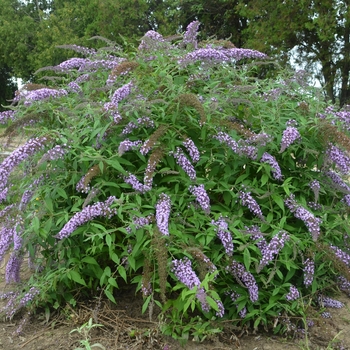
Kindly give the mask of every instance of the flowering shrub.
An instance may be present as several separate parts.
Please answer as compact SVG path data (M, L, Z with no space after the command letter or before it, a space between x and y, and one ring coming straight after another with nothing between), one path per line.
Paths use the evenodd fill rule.
M143 311L155 303L168 318L162 331L175 337L186 337L196 326L198 315L209 320L229 319L238 325L274 327L275 332L283 331L286 322L278 321L291 315L304 317L306 303L318 307L321 294L323 304L330 303L327 294L337 287L350 294L350 264L348 210L350 201L349 170L349 110L338 111L322 102L322 93L307 84L305 74L281 71L275 79L258 79L261 62L273 65L264 54L251 50L237 49L220 41L197 43L198 21L189 25L183 41L172 43L155 32L147 33L134 53L96 51L74 46L65 46L88 57L71 59L55 67L45 68L57 75L55 87L19 91L15 99L16 106L0 115L0 120L7 125L5 136L29 127L33 136L0 163L3 226L0 238L0 258L13 247L6 271L7 282L19 282L19 268L26 253L33 272L25 294L3 295L10 301L3 311L10 317L20 308L30 304L57 307L65 303L75 304L77 297L96 293L101 288L111 301L116 302L115 293L121 284L134 285L144 300ZM189 327L173 327L177 322L190 323Z

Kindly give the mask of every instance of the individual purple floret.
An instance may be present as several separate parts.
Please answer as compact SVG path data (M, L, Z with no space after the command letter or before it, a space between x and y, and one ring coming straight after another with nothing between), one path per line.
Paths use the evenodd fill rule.
M193 45L193 49L197 49L197 40L196 38L198 34L198 30L200 25L200 22L198 21L193 21L188 25L183 37L183 43L186 45Z
M315 198L315 202L317 203L319 198L320 184L317 180L312 180L314 181L311 181L309 185L312 190L314 193Z
M171 201L169 196L163 193L164 194L161 194L160 198L156 205L156 220L157 226L160 232L164 235L169 235L169 220L171 209Z
M130 173L129 175L124 177L124 179L125 183L130 184L136 192L144 193L152 189L151 188L151 187L147 185L142 184L137 178L136 176Z
M231 265L226 268L238 281L239 283L243 283L248 289L249 295L250 295L250 299L253 303L257 301L258 299L258 287L254 277L251 273L247 271L243 265L235 261L233 261Z
M64 157L64 156L66 152L65 148L59 145L57 145L50 150L46 152L38 162L38 165L42 164L43 162L56 160Z
M261 251L262 255L262 259L261 259L258 267L257 270L259 272L274 259L274 258L284 246L285 242L289 239L289 235L285 232L281 231L271 239L270 243Z
M341 302L326 296L320 295L318 297L318 302L321 307L338 308L342 308L345 306L344 303Z
M188 152L193 162L196 163L198 162L200 158L200 154L198 149L195 144L190 138L186 138L186 139L183 143L183 144Z
M259 205L253 197L251 196L251 192L246 192L242 190L240 191L239 192L239 197L241 200L243 206L247 206L248 208L252 213L263 221L265 221L263 214Z
M232 256L234 248L232 236L229 230L228 229L228 225L225 219L221 215L217 221L212 220L211 224L215 225L218 238L220 239L224 247L225 251L228 256Z
M272 169L272 174L274 179L277 180L281 181L283 178L281 170L279 165L275 157L270 154L266 152L265 151L262 157L261 156L260 162L266 163L270 165Z
M189 186L189 191L196 197L196 201L197 201L205 213L208 214L210 213L210 199L205 189L203 184L196 186Z
M326 151L326 163L329 162L333 162L341 174L345 175L349 174L350 170L350 157L349 157L341 150L337 147L331 144L330 143Z
M295 286L291 285L290 287L290 291L289 292L286 296L286 298L288 301L292 301L298 299L300 296L300 294L298 290Z
M319 218L316 218L313 214L297 203L295 199L295 196L292 194L284 201L286 205L294 215L297 218L303 221L311 234L314 241L318 241L317 240L320 233L320 225L323 221Z
M11 110L6 111L0 112L0 124L5 124L10 120L15 120L15 111Z
M298 130L293 126L286 126L288 127L284 130L281 141L281 148L279 153L281 153L285 151L288 147L296 141L296 140L301 139L301 136Z
M6 185L7 185L8 178L13 169L18 165L24 160L31 156L44 147L44 143L48 140L44 137L37 138L31 139L29 141L15 150L6 158L3 161L0 165L0 192L7 191ZM4 194L0 197L6 197L6 194Z
M68 237L80 226L98 217L105 217L110 218L118 213L116 209L111 209L110 206L116 201L116 197L110 196L106 201L102 202L98 202L92 205L87 206L79 212L73 215L73 216L64 226L56 236L57 239L63 239Z
M52 97L53 98L58 98L62 96L66 96L68 94L66 90L62 89L56 90L57 89L43 88L42 89L34 90L28 92L25 96L25 100L24 105L26 106L30 106L33 102L34 101L38 101Z
M312 284L314 277L315 265L313 260L309 258L304 261L304 266L303 270L304 274L304 283L306 287L312 286L310 285Z
M169 155L172 155L176 160L178 165L182 167L183 170L187 173L191 180L195 180L196 178L196 172L193 166L181 149L182 148L177 147L175 152L169 152Z
M139 140L135 141L130 141L129 139L125 139L127 140L122 141L119 146L118 149L118 155L121 156L126 152L130 150L135 150L141 146L142 142L142 141Z

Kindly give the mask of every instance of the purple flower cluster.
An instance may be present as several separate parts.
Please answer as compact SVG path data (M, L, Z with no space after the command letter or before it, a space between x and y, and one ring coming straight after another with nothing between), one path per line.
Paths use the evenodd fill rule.
M131 93L133 87L134 87L132 82L129 82L120 88L116 90L111 99L111 102L116 105L117 105Z
M249 234L250 234L251 239L255 241L257 246L260 250L262 253L267 247L267 243L260 230L258 226L256 225L254 225L250 227L245 227L245 232Z
M286 298L288 301L292 301L298 299L300 296L300 294L298 290L295 286L291 285L290 287L290 291L287 293Z
M345 306L344 303L341 302L326 296L320 295L318 297L318 302L321 307L338 308L342 308Z
M228 145L235 153L238 153L239 151L239 146L237 142L230 136L226 133L220 131L220 132L216 133L218 134L212 137L218 140L222 143L224 143Z
M345 203L346 205L350 207L350 194L348 194L344 196L341 201Z
M316 180L312 180L314 181L311 181L309 185L312 190L314 193L315 198L315 202L317 203L319 196L320 187L320 183Z
M276 89L271 89L270 91L263 93L263 97L266 102L269 101L274 101L278 99L281 94L283 90L280 88L274 88Z
M37 90L29 91L25 96L25 100L24 105L26 106L30 106L33 102L34 101L38 101L50 98L50 97L54 98L58 98L62 96L66 96L68 94L66 90L62 89L56 90L57 89L43 88Z
M306 209L297 203L295 199L295 196L292 194L284 201L286 205L294 215L297 218L303 221L311 234L314 241L317 241L318 237L320 233L320 225L322 221L321 219L316 217L310 212Z
M151 187L147 185L142 184L137 178L136 176L130 173L129 175L124 177L124 179L125 183L130 184L136 192L144 193L152 189L151 188Z
M130 141L129 139L125 139L127 140L122 141L119 146L118 149L118 155L121 156L126 152L130 150L134 150L141 146L142 142L142 141L139 140L135 141Z
M285 151L288 147L296 141L296 140L301 139L301 136L298 130L293 126L286 126L288 127L284 130L281 141L281 148L279 153L281 153Z
M238 308L238 303L236 303L237 300L240 296L240 294L235 292L236 291L232 291L227 293L227 295L229 295L232 301L233 301L237 308ZM247 311L246 307L243 307L239 312L239 316L243 319L245 318Z
M78 69L85 64L88 60L89 59L81 58L71 58L67 60L54 67L54 70L58 72L69 72L73 69Z
M250 272L246 271L246 270L243 265L235 261L233 261L231 265L226 268L238 281L239 283L243 283L248 289L249 295L250 295L250 299L253 303L257 301L258 299L258 287L254 277Z
M40 177L33 181L33 182L29 187L23 194L20 202L18 208L21 211L23 211L31 199L33 195L35 190L43 180L43 176L40 176Z
M42 164L43 162L56 160L64 157L66 151L62 146L58 145L57 145L50 150L46 152L38 162L38 165Z
M344 175L349 174L350 170L350 157L349 157L341 150L337 147L331 144L330 143L326 151L326 162L333 162L342 175L343 173Z
M194 271L193 272L191 261L186 257L180 260L176 259L172 261L172 271L175 275L178 280L191 290L196 287L200 287L200 281L198 277ZM203 311L209 311L209 306L206 300L206 294L203 288L198 288L196 296L200 302L202 306Z
M197 40L196 38L198 34L198 28L199 30L200 22L198 21L193 21L188 25L183 37L183 44L188 45L193 45L194 49L197 49Z
M69 83L68 84L68 91L78 93L82 92L82 90L80 86L75 82L74 81Z
M225 310L224 306L221 300L215 300L216 303L218 307L218 311L216 311L216 316L220 318L222 318L224 316Z
M246 143L249 144L255 144L259 146L265 146L269 143L272 142L273 138L271 135L264 133L258 133L260 134L255 134L246 139Z
M260 162L266 163L270 165L272 169L272 174L275 180L277 180L281 181L283 178L281 170L279 165L275 157L270 154L266 152L265 151L262 157L261 156Z
M285 232L281 231L271 239L270 243L261 251L262 255L262 259L260 261L257 271L259 272L274 259L274 258L284 246L285 242L289 239L289 235Z
M252 213L263 221L265 221L263 214L259 205L253 197L251 196L251 192L246 192L242 190L240 191L239 192L239 197L241 200L243 206L247 206L248 208Z
M304 273L304 283L306 287L312 286L311 285L313 281L315 268L315 266L314 261L311 259L309 258L305 260L303 265L304 265L303 271Z
M116 197L110 196L106 201L102 202L98 202L92 205L87 206L79 212L73 215L73 216L64 226L56 236L57 239L62 239L66 238L72 234L78 227L98 217L105 217L110 218L118 213L116 209L111 209L110 206L116 201Z
M205 189L203 184L196 186L189 186L189 190L196 198L196 200L199 204L205 213L208 214L210 213L210 199Z
M333 245L330 245L330 247L334 252L337 257L345 264L350 267L350 255L343 251L339 248Z
M234 248L232 236L229 230L228 229L228 225L225 219L221 215L217 221L212 220L211 224L215 225L218 238L220 239L224 247L225 251L228 256L232 256Z
M339 190L348 194L350 194L350 188L343 180L340 176L333 171L331 170L325 172L325 175L330 178L334 187Z
M169 155L172 155L176 160L178 165L182 167L183 170L187 173L191 180L195 180L196 178L196 172L193 166L183 152L180 147L177 147L175 152L169 152Z
M0 263L3 259L5 254L13 241L13 238L16 231L16 228L15 223L10 220L9 220L5 226L0 229Z
M165 41L162 35L152 30L151 30L147 32L146 33L142 39L140 44L138 48L140 50L152 50L157 49L162 47Z
M160 232L164 235L169 235L169 220L171 209L171 201L169 196L163 193L164 194L161 194L160 198L156 205L156 220L157 226Z
M193 162L196 163L198 162L200 158L200 154L198 149L195 144L190 138L186 138L186 139L183 143L183 144L188 152Z
M0 112L0 124L5 124L10 120L14 120L15 118L15 111L11 110L6 111Z
M7 185L8 178L13 169L24 160L31 156L44 147L44 143L48 140L44 137L40 137L38 138L30 139L29 141L15 150L6 158L3 161L0 165L0 190L2 193L0 196L2 201L6 197L7 191L6 185Z
M226 62L238 61L242 59L249 58L255 58L264 59L268 57L266 55L254 50L246 49L235 48L229 49L217 49L209 47L205 48L198 49L192 52L188 53L177 62L183 67L188 65L200 61L198 62L209 64L218 64Z
M154 216L152 215L150 215L146 217L133 217L132 220L132 224L136 227L134 228L139 229L149 224L154 221ZM132 230L130 226L126 228L126 229L129 234L130 232L131 234Z
M142 127L154 128L154 122L148 117L140 117L142 118L138 118L136 123L132 122L130 122L126 125L122 131L122 135L126 135L129 134L135 129Z

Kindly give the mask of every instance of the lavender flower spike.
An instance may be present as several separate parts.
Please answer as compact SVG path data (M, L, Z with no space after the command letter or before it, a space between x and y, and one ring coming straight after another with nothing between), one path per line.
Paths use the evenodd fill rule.
M290 287L290 291L289 292L286 296L286 298L288 301L292 301L298 299L300 296L300 294L298 290L295 286L291 285Z
M128 96L131 92L133 87L133 83L131 81L120 88L116 90L112 97L111 102L116 105Z
M200 158L200 154L198 149L194 143L190 138L186 138L186 139L183 143L183 144L187 150L193 162L196 163L198 162Z
M259 273L264 267L270 263L283 247L285 243L289 238L288 234L284 231L280 232L272 238L269 244L261 251L262 255L262 259L261 259L257 270L258 270Z
M181 149L182 148L177 147L175 152L169 152L169 155L171 155L175 158L177 162L188 175L192 181L196 179L196 172L193 166L185 155Z
M319 198L320 184L317 180L314 180L310 182L310 187L314 193L315 199L315 203L317 203Z
M181 260L174 259L172 263L172 271L180 282L184 284L187 288L192 289L200 286L200 281L198 277L194 271L193 271L191 262L187 257ZM209 311L210 307L206 301L206 294L203 288L198 288L196 297L200 301L203 311Z
M168 229L171 206L171 201L169 196L165 194L162 194L160 198L160 199L156 205L156 220L157 226L160 232L164 235L169 235L169 227Z
M189 45L193 45L194 49L197 49L197 42L196 38L198 34L198 29L200 25L200 22L198 21L193 21L188 25L185 33L183 39L183 43L186 45L191 44Z
M279 153L281 153L285 151L288 147L296 141L296 140L301 139L301 136L298 130L293 126L288 126L284 131L282 136L281 143L281 148Z
M210 199L205 189L203 184L202 184L198 186L191 186L189 187L189 191L195 196L197 201L205 213L208 214L210 213Z
M239 192L239 198L241 199L242 203L242 205L247 206L250 211L259 218L263 221L265 221L264 217L259 205L258 204L255 199L251 196L250 192L246 192L242 190L240 191Z
M239 283L243 283L248 289L251 301L254 303L258 300L258 287L254 277L250 272L246 271L246 270L243 265L235 261L233 261L231 265L227 267L227 270L232 273L233 276L237 279Z
M232 256L234 248L232 236L229 230L228 229L228 225L225 219L221 216L220 217L217 221L213 220L211 223L216 226L216 230L218 238L220 239L225 249L225 251L228 256Z
M283 178L279 165L275 157L270 154L266 152L265 151L262 157L261 156L260 162L266 163L270 165L272 169L272 174L275 180L277 180L281 181Z
M56 236L57 239L62 239L66 238L72 234L79 226L81 226L87 222L92 220L98 217L103 216L109 218L117 214L117 209L111 209L110 206L116 201L116 197L110 196L106 201L102 202L98 202L92 205L86 206L82 211L75 214L65 225Z
M304 265L304 270L303 268L304 274L304 285L307 287L311 286L312 282L313 282L315 265L313 260L309 258L305 260Z
M341 174L345 175L349 174L350 170L350 159L342 150L335 146L331 144L329 144L329 145L326 152L326 162L333 162Z

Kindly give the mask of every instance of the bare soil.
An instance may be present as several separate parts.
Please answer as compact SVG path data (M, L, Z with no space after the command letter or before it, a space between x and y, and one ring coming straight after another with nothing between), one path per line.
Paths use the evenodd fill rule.
M195 342L190 339L184 344L162 335L160 329L160 320L154 315L150 321L148 314L141 315L142 298L131 290L126 289L117 295L118 304L115 306L106 301L97 306L96 300L82 302L75 310L68 306L58 312L53 312L49 315L42 310L32 315L22 333L18 335L16 331L23 317L24 313L15 316L12 320L0 319L0 349L47 350L73 350L79 348L86 349L78 342L84 338L84 334L71 331L80 327L92 318L94 323L102 324L104 326L93 328L88 335L90 345L99 343L107 350L131 349L192 350L226 350L233 349L260 350L337 349L341 350L350 349L350 299L345 295L339 295L338 299L344 303L345 307L341 309L328 309L333 318L325 319L318 316L315 320L315 324L306 335L284 337L272 335L264 332L254 334L251 330L232 327L227 321L223 332L201 342ZM5 285L4 266L0 270L0 293L9 291L15 286ZM0 301L0 311L5 304L6 300ZM23 278L28 277L28 271L22 271ZM102 348L96 347L91 347L95 350Z

